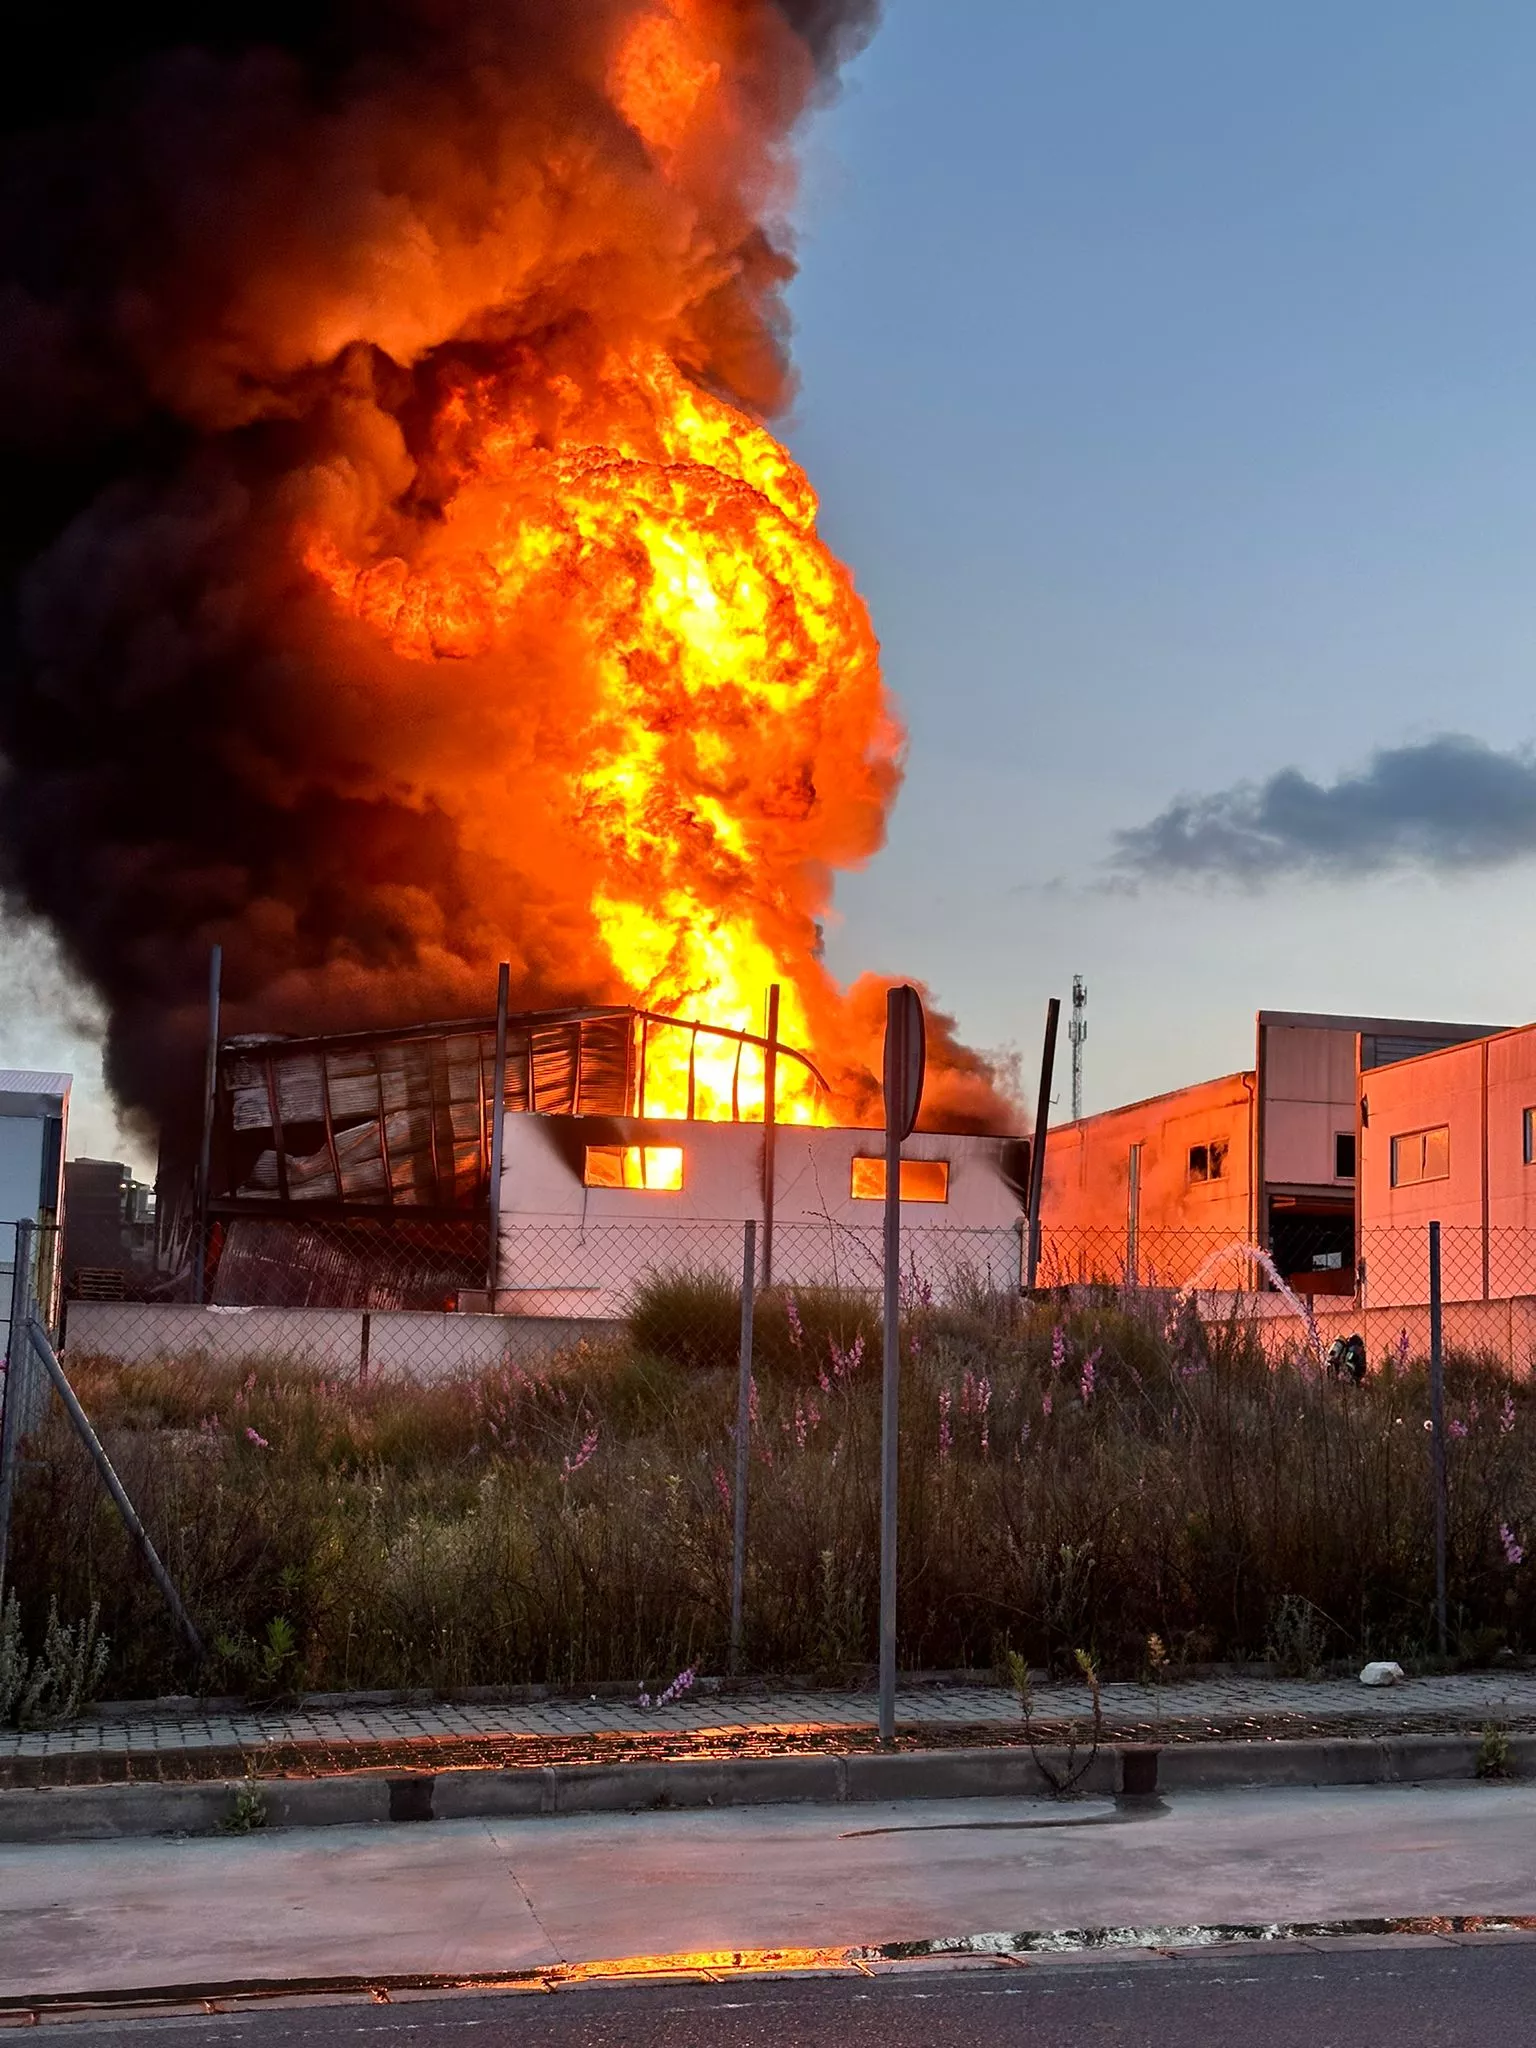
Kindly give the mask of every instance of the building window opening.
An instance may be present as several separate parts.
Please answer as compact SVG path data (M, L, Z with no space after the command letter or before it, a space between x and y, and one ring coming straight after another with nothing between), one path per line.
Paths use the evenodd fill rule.
M1523 1113L1523 1157L1526 1164L1536 1164L1536 1107L1527 1107Z
M930 1203L948 1203L949 1162L944 1160L904 1160L900 1164L899 1189L901 1202ZM883 1157L859 1155L852 1160L851 1195L854 1200L884 1200L886 1192L886 1163Z
M1335 1140L1334 1178L1341 1180L1353 1180L1356 1176L1356 1138L1354 1132L1336 1133Z
M1188 1176L1191 1183L1221 1180L1225 1177L1228 1148L1226 1140L1216 1139L1204 1144L1190 1146L1188 1156Z
M1391 1184L1396 1188L1449 1178L1449 1130L1447 1125L1393 1136L1391 1143Z
M586 1147L583 1179L586 1187L664 1192L680 1191L683 1186L683 1151L681 1147L649 1146L594 1145Z

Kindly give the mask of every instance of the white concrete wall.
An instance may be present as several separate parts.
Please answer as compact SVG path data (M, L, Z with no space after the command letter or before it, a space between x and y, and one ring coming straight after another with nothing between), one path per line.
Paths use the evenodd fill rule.
M528 1315L623 1315L637 1283L652 1269L740 1275L745 1220L763 1218L763 1133L761 1125L556 1118L519 1114L504 1119L498 1308ZM851 1185L854 1157L883 1155L882 1131L787 1126L777 1130L773 1280L782 1285L877 1288L881 1280L883 1202L853 1199ZM906 1141L904 1158L948 1161L950 1172L946 1203L903 1203L904 1271L940 1294L973 1277L995 1288L1018 1287L1021 1275L1021 1198L1004 1176L1009 1141L991 1137L921 1134ZM587 1141L678 1146L685 1154L681 1190L586 1188L581 1177Z
M566 1320L425 1312L201 1307L192 1305L75 1301L68 1304L64 1356L102 1358L124 1365L203 1362L236 1366L280 1363L357 1384L390 1381L435 1384L469 1376L510 1360L545 1357L586 1337L611 1333L612 1326Z

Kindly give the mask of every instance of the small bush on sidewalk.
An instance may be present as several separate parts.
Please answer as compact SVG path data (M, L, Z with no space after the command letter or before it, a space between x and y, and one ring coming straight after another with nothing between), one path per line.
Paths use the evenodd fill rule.
M74 1719L96 1694L108 1663L111 1644L98 1632L99 1607L94 1602L86 1619L73 1625L60 1622L56 1599L50 1602L43 1643L36 1655L29 1657L23 1645L19 1602L9 1595L0 1609L0 1724L29 1729L61 1727Z

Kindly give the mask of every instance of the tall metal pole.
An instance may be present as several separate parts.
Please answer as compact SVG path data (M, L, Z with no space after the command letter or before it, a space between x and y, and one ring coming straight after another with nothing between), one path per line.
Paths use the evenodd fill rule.
M496 1313L500 1258L499 1223L500 1219L510 974L510 963L502 963L498 971L497 1010L489 1155L487 1285L490 1311ZM533 1051L530 1040L528 1058L531 1077Z
M773 1276L775 1185L777 1044L779 1027L780 985L774 982L768 990L763 1135L763 1199L764 1221L763 1252L763 1284L771 1287Z
M1444 1420L1442 1281L1441 1264L1441 1222L1432 1220L1428 1226L1430 1339L1430 1381L1437 1632L1440 1652L1446 1654L1448 1639L1447 1584L1447 1519L1448 1496Z
M751 1415L754 1300L756 1276L756 1221L748 1218L744 1227L738 1396L736 1440L730 1635L730 1670L734 1674L739 1667L743 1636L744 1594Z
M4 1406L0 1413L0 1603L3 1603L8 1557L8 1546L21 1438L25 1431L29 1406L31 1289L33 1222L24 1219L14 1226L13 1272Z
M878 1731L881 1742L894 1740L897 1643L897 1544L900 1335L900 1169L902 1134L900 1111L888 1084L886 1107L885 1181L883 1268L883 1347L879 1681ZM905 1014L894 990L888 992L886 1076L905 1071Z
M1031 1292L1035 1287L1041 1248L1041 1209L1055 1052L1061 1004L1057 997L1048 1000L1037 1109L1031 1148L1027 1252L1024 1289Z
M177 1590L126 1493L107 1454L77 1398L55 1354L51 1343L34 1310L27 1325L32 1348L49 1376L131 1536L137 1544L177 1624L199 1662L205 1657L203 1643L181 1600Z
M221 999L222 946L214 944L210 957L208 1011L208 1035L205 1074L203 1121L196 1190L197 1203L191 1288L193 1303L202 1304L205 1298L207 1261L209 1248L209 1208L211 1197L211 1155L216 1106Z
M1083 1094L1082 1081L1083 1059L1082 1049L1088 1034L1086 1017L1087 989L1082 976L1074 974L1072 985L1072 1015L1069 1025L1069 1037L1071 1048L1071 1086L1072 1118L1074 1122L1081 1119L1083 1112Z

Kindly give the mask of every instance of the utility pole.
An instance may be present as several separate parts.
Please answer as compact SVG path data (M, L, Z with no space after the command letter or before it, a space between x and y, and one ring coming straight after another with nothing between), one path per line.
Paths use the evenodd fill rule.
M1087 988L1081 975L1074 975L1072 985L1072 1014L1069 1024L1069 1038L1071 1046L1071 1086L1072 1118L1075 1123L1083 1115L1082 1083L1082 1047L1089 1033L1086 1018Z

